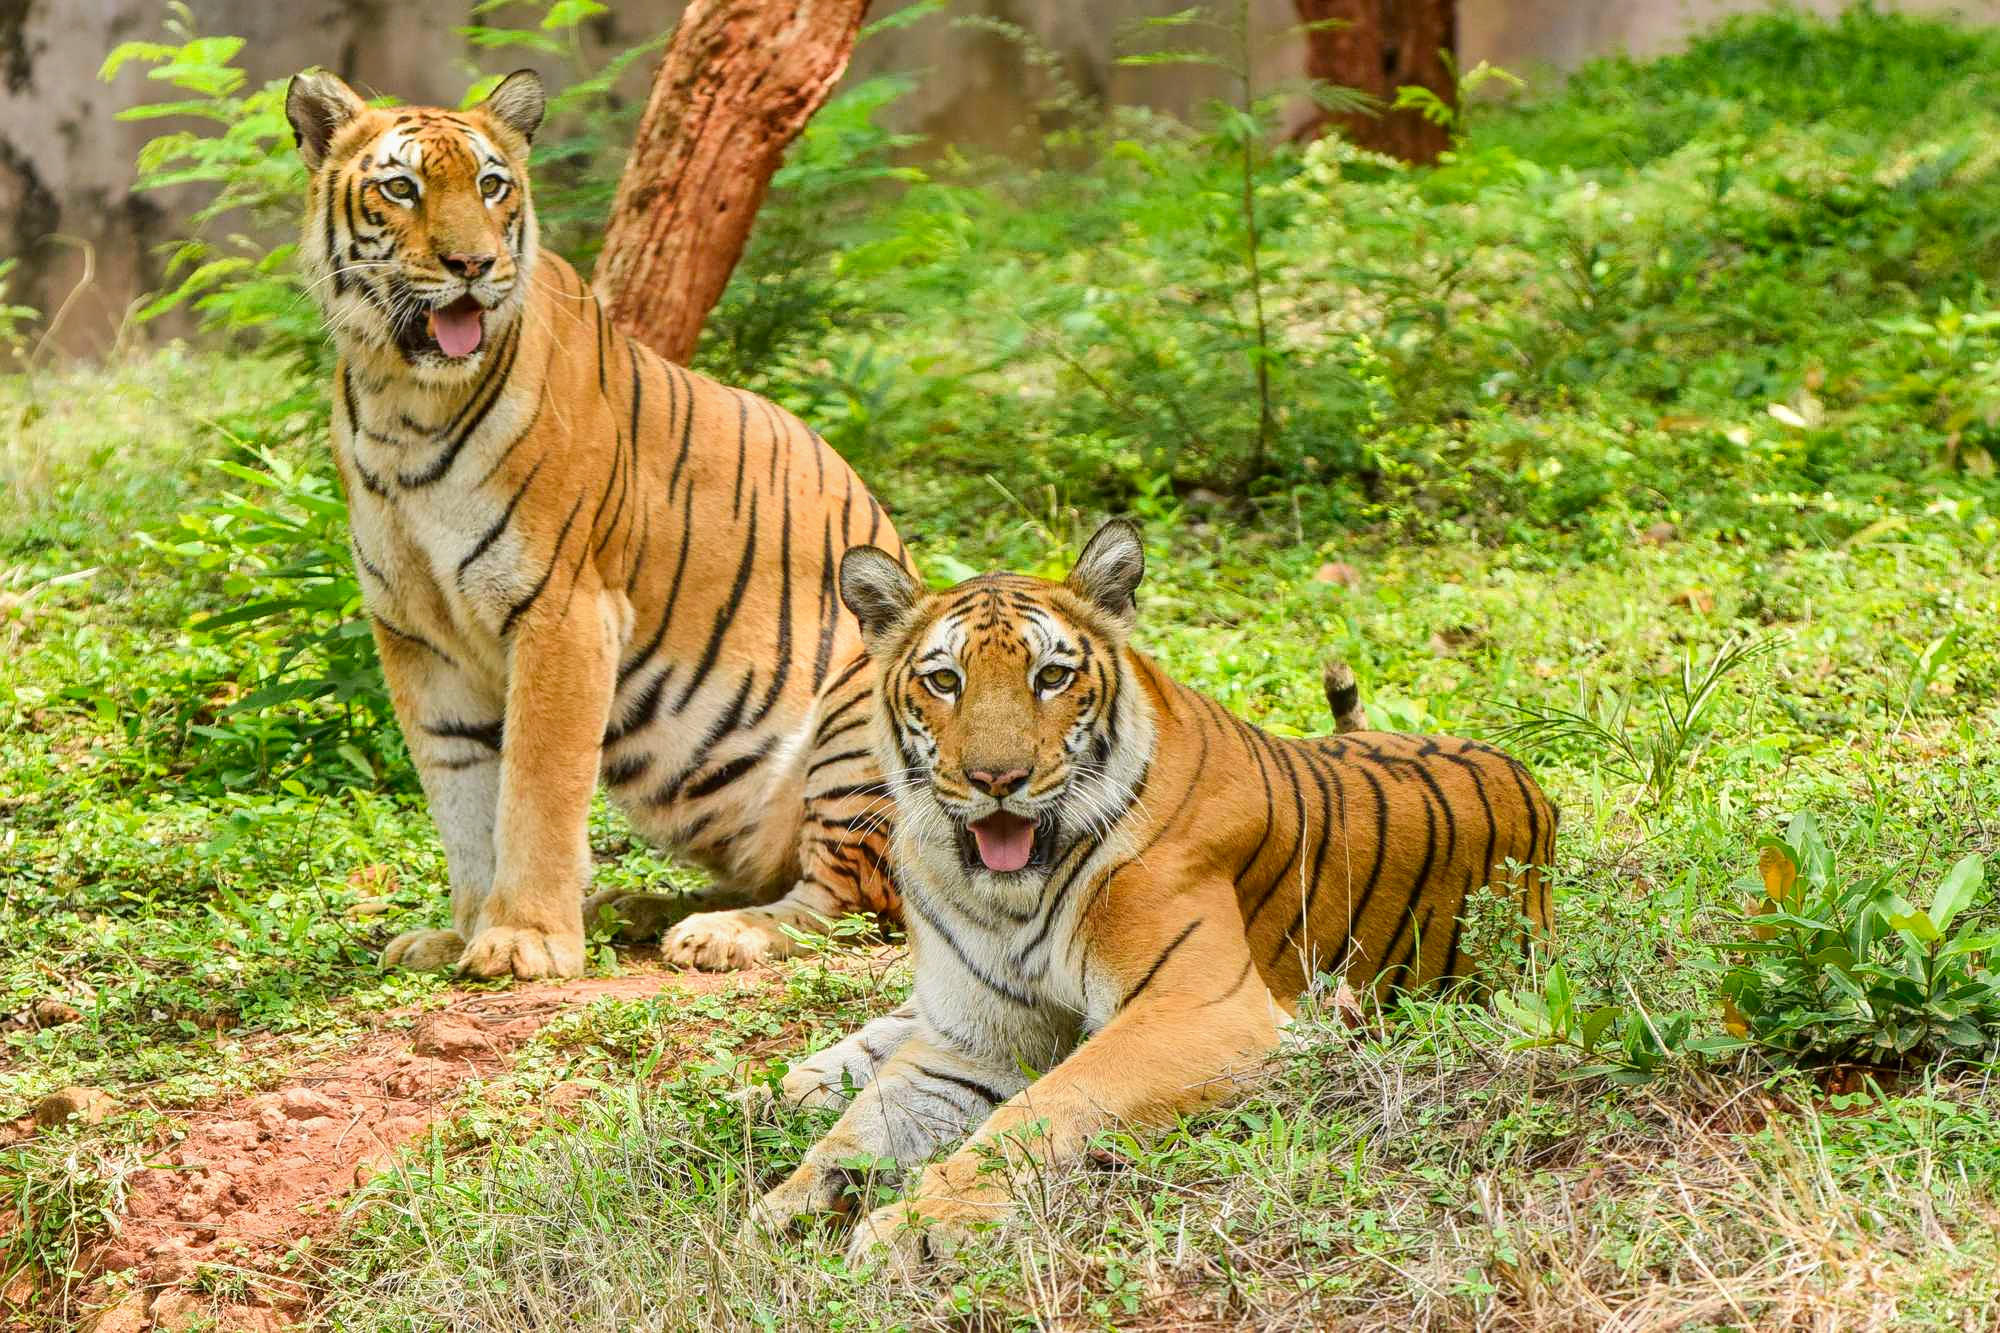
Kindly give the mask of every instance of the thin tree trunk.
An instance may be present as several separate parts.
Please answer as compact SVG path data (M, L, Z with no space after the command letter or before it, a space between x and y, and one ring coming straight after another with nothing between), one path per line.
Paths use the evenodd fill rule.
M1457 0L1294 0L1301 23L1314 24L1333 19L1334 24L1307 32L1307 74L1314 79L1358 89L1383 101L1380 115L1319 116L1300 131L1310 137L1334 123L1360 146L1418 163L1433 162L1450 144L1448 128L1431 123L1414 110L1388 111L1399 86L1422 86L1452 105L1457 91L1447 59L1455 50Z
M685 362L694 350L701 327L743 252L754 218L787 147L829 96L846 67L869 0L690 0L656 75L619 188L592 282L616 324L672 361Z

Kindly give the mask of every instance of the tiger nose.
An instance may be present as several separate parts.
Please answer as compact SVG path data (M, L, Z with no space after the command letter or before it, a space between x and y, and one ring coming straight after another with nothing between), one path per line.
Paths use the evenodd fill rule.
M483 276L494 264L496 255L490 254L450 253L438 255L439 260L447 270L456 276L470 280Z
M1028 767L1015 767L996 773L989 770L967 770L966 777L973 786L995 797L1005 797L1025 785L1032 772Z

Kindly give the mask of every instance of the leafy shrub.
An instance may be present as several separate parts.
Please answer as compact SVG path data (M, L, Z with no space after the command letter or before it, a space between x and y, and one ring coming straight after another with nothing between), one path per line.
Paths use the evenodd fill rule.
M170 549L219 575L227 608L195 620L192 629L236 646L240 672L230 699L206 718L186 721L197 776L212 776L227 786L262 785L299 767L315 782L407 783L410 777L349 556L346 506L327 470L316 465L297 465L267 448L245 449L246 462L219 460L212 466L241 486L182 518Z
M1722 1032L1710 1031L1711 1015L1685 1010L1651 1013L1635 994L1589 998L1578 993L1561 963L1550 964L1537 984L1496 994L1496 1007L1520 1034L1518 1046L1569 1049L1586 1059L1578 1072L1628 1084L1648 1083L1676 1061L1720 1058L1748 1052L1774 1068L1852 1064L1895 1068L1945 1057L1984 1058L2000 1048L2000 974L1992 969L2000 934L1974 928L1986 887L1983 859L1975 853L1960 858L1933 887L1928 908L1917 908L1902 894L1896 870L1864 878L1843 878L1810 813L1794 817L1785 836L1761 843L1758 876L1736 885L1757 895L1737 916L1738 935L1724 946L1733 961L1709 959L1707 970L1719 976L1716 994Z
M1782 839L1768 839L1760 848L1759 879L1750 884L1761 896L1741 914L1745 931L1731 946L1741 959L1723 977L1727 1028L1735 1037L1777 1059L1803 1063L1844 1062L1894 1066L1944 1055L1975 1056L2000 1045L2000 976L1992 968L2000 933L1978 931L1970 912L1985 890L1984 863L1976 853L1959 859L1932 889L1928 908L1916 908L1904 895L1896 874L1844 878L1810 815L1799 816Z

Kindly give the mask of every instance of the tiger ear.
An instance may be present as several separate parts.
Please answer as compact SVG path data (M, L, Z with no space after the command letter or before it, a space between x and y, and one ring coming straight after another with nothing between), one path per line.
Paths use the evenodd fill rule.
M300 155L310 171L317 171L325 159L330 143L340 129L366 110L366 102L337 76L324 70L312 69L295 75L288 86L285 109Z
M531 142L544 117L546 106L546 96L541 77L532 69L519 69L510 74L497 85L478 108L520 135L524 141Z
M1114 518L1101 526L1086 545L1067 578L1067 587L1127 628L1136 622L1137 610L1134 592L1143 576L1145 562L1142 542L1137 527L1128 521Z
M863 636L871 652L877 649L912 609L923 591L921 585L895 558L879 548L865 545L850 548L841 559L839 583L842 599L860 622Z

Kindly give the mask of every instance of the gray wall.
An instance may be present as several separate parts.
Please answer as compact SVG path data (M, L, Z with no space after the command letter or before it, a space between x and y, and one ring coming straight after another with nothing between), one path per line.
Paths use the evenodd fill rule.
M135 64L108 86L95 77L104 55L121 40L161 37L161 0L0 0L0 256L23 260L11 297L51 312L68 302L56 343L70 351L100 350L112 341L132 300L158 282L159 246L177 236L196 193L137 196L131 190L133 155L161 124L115 121L116 110L166 93ZM466 22L472 0L188 0L203 34L241 34L250 75L261 82L315 63L334 68L359 84L410 100L454 101L478 71L452 27ZM908 70L922 77L918 89L898 110L904 126L946 140L1002 147L1028 118L1037 91L1026 86L1018 53L1006 42L935 16L865 43L855 58L853 76ZM1467 64L1485 58L1521 72L1556 71L1607 50L1655 53L1725 12L1761 6L1754 0L1461 0L1461 44ZM1135 17L1178 11L1189 0L956 0L949 12L988 14L1022 24L1063 56L1078 84L1113 101L1183 110L1214 90L1201 72L1183 67L1131 68L1116 64L1117 33ZM587 39L595 49L620 49L670 26L682 0L615 0L613 16L594 22ZM1293 21L1291 0L1252 0L1253 20L1266 33ZM2000 20L2000 0L1970 0L1960 6L1905 0L1910 9L1960 8L1976 19ZM1297 43L1268 47L1266 77L1296 73ZM643 98L647 70L634 70L629 95ZM1810 8L1834 12L1842 0L1812 0ZM900 0L875 0L877 14L899 7ZM95 274L83 283L87 256Z

